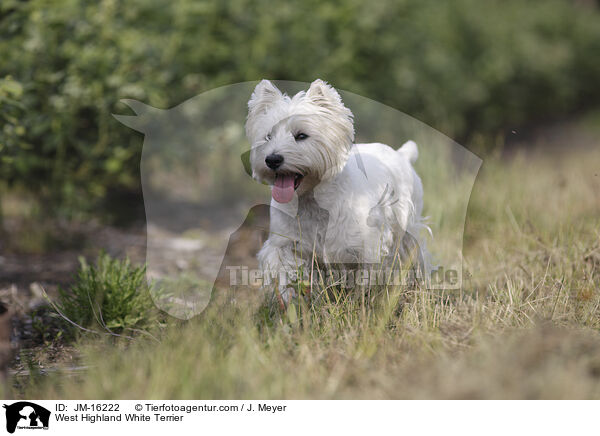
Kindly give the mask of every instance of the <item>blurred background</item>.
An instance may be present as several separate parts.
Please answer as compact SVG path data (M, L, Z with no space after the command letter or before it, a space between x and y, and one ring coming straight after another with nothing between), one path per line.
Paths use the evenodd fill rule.
M139 196L139 163L143 137L117 122L110 114L131 112L118 100L129 97L159 108L169 108L214 87L264 78L309 82L319 77L335 86L381 102L419 119L484 157L534 127L570 117L595 108L600 102L600 12L596 1L555 0L531 1L483 1L383 0L371 3L357 0L287 2L277 6L268 0L196 1L133 0L126 2L111 0L88 2L80 0L2 0L0 10L0 192L19 192L36 214L72 219L92 216L118 220L121 200ZM4 215L12 213L3 201Z
M14 294L17 290L36 295L34 283L44 282L47 289L70 281L79 255L94 256L100 248L115 256L127 255L143 262L145 242L144 212L139 169L143 136L118 122L111 114L133 114L119 99L131 98L165 110L216 87L264 78L308 82L320 77L338 88L378 101L412 116L448 136L482 157L503 156L523 147L571 148L579 144L597 144L586 139L578 126L600 126L600 12L598 2L578 0L485 1L383 0L368 3L361 0L284 2L278 6L267 0L196 1L136 0L127 1L39 0L2 0L0 8L0 289Z
M302 82L324 79L335 87L384 104L425 123L480 156L484 162L469 205L464 243L470 250L471 290L485 289L496 277L512 277L530 283L529 269L545 280L550 262L539 241L547 238L548 252L557 257L556 234L569 254L559 258L565 270L594 272L600 263L593 233L598 228L598 173L591 153L575 153L600 147L600 2L592 0L467 0L289 1L276 4L271 0L181 1L154 0L0 0L0 301L9 303L8 310L0 304L0 375L17 343L21 351L9 365L21 374L34 374L32 362L63 361L79 371L65 337L65 326L44 298L44 290L61 304L63 311L83 325L95 323L90 292L100 295L108 329L140 328L156 319L148 315L154 304L138 292L144 283L147 233L140 175L143 134L117 121L111 114L134 115L121 99L134 99L159 109L169 109L217 87L264 78ZM175 234L167 224L151 229L161 240L160 253L186 253L202 262L212 239L231 234L229 226L218 231L192 229ZM238 151L214 156L201 176L215 187L222 165L240 166ZM242 127L225 124L205 139L246 145ZM586 274L574 301L591 301L596 285ZM253 259L261 240L254 238L251 247L238 244L234 259ZM507 304L490 284L492 299L503 313ZM92 264L102 250L97 270L82 264L78 277L74 278L82 257ZM552 319L561 294L549 289ZM188 260L174 256L176 272L188 267ZM550 271L563 284L562 267L553 265ZM302 372L317 374L308 363L298 360ZM166 209L173 215L184 202L171 202ZM116 263L109 258L130 258L133 265ZM479 384L487 386L490 378L486 367ZM522 233L544 228L543 237L532 231L529 240ZM469 321L459 310L456 325ZM542 379L573 381L573 376ZM414 380L412 369L400 380ZM110 380L122 370L106 372ZM566 151L574 157L561 163ZM558 231L560 219L569 225ZM439 376L430 386L437 391ZM329 385L317 379L314 386ZM71 294L59 291L71 287Z

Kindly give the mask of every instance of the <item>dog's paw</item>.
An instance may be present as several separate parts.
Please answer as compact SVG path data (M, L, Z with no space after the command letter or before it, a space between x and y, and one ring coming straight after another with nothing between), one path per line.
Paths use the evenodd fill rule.
M294 254L292 250L265 246L259 253L259 261L260 267L263 273L263 285L270 286L276 283L280 286L286 287L291 283L308 278L308 263Z
M277 291L277 295L281 305L286 306L287 306L290 301L297 297L297 293L295 289L291 286L286 286L288 287L280 287Z

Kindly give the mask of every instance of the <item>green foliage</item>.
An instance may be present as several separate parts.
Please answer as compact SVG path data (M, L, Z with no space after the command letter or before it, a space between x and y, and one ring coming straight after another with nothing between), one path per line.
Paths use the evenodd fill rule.
M23 135L25 131L19 120L19 116L21 112L22 106L19 101L23 91L22 85L8 76L0 81L0 122L2 125L2 130L0 130L0 162L3 168L19 163L14 162L10 153L10 149L18 147L27 147L20 139Z
M600 15L596 7L565 0L487 1L382 0L374 3L355 0L328 2L309 0L276 4L269 0L232 0L227 2L184 0L174 3L163 0L100 1L66 0L4 0L0 6L0 123L1 179L29 186L68 210L88 208L111 190L136 188L142 139L110 116L127 110L117 102L122 98L134 98L164 109L211 88L237 82L265 78L310 81L319 76L337 86L391 105L462 141L476 141L491 149L493 135L546 117L563 115L598 101L600 93L596 78L600 77Z
M81 258L81 266L77 274L76 281L69 291L59 289L59 301L57 305L62 315L82 327L94 329L99 326L104 332L120 332L130 329L146 329L156 324L157 320L157 313L146 284L145 273L145 267L133 267L128 260L123 261L111 259L108 255L104 254L99 257L95 266L90 266Z

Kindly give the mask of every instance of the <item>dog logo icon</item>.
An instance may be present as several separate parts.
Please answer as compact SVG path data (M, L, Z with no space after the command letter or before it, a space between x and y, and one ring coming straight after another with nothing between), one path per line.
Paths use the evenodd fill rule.
M10 434L14 433L17 428L22 429L48 429L51 412L45 408L34 403L25 401L21 401L8 405L2 405L6 410L6 429Z

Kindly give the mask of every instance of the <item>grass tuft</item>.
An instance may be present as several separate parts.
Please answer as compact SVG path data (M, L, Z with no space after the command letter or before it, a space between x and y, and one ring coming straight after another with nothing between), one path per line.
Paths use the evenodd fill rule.
M59 289L59 300L56 308L63 317L83 329L90 329L95 332L99 328L108 333L122 333L126 331L145 330L155 326L158 322L158 312L153 303L145 278L146 266L132 266L128 260L112 259L108 254L102 254L97 260L96 265L89 265L84 259L80 257L80 267L76 277L76 282L69 290Z

